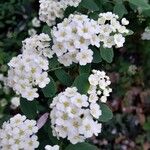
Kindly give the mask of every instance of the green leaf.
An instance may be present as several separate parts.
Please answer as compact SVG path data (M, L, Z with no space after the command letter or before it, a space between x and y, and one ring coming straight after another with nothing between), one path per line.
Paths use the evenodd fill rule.
M50 69L54 69L59 66L59 61L58 63L57 57L54 57L50 59L49 62L49 67Z
M97 150L99 149L95 146L88 143L83 142L85 143L81 143L75 144L76 145L71 144L68 146L67 146L65 150Z
M51 38L51 29L48 25L44 25L43 30L42 28L42 33L48 34Z
M100 51L101 56L106 62L111 63L113 60L114 55L113 48L106 48L102 47L101 46Z
M142 8L140 9L145 10L150 9L150 6L146 0L129 0L129 3L134 5L138 8Z
M89 74L91 70L91 64L88 64L84 66L79 66L79 73L81 74L85 73Z
M100 50L94 47L90 48L92 49L94 54L93 55L93 63L98 63L102 62L102 58L100 52Z
M69 74L68 73L67 74L65 70L61 69L57 70L56 69L55 74L56 76L62 84L67 86L71 86L73 82L73 80Z
M48 77L50 78L50 82L46 87L42 89L42 91L45 97L50 98L48 97L53 97L57 91L56 83L55 82L52 77Z
M126 8L125 7L123 3L116 3L115 7L114 8L113 13L117 14L121 19L125 14L127 14L128 13Z
M102 114L99 118L98 120L101 122L108 122L111 118L112 120L113 114L111 110L106 104L102 103L100 103L100 108L102 112Z
M78 91L82 94L86 94L88 90L90 85L89 86L89 81L88 80L89 74L82 74L78 76L77 76L73 84L73 86L77 87Z
M98 5L93 1L95 0L82 0L82 3L81 1L80 6L84 6L83 7L88 9L92 11L98 11L99 9Z
M21 98L20 101L20 106L21 110L25 116L29 119L35 119L37 115L37 101L36 100L30 101L27 100L23 98Z

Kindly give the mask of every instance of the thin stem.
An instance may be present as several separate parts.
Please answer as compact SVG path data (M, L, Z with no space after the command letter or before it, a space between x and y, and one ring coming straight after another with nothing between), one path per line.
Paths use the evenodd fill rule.
M53 71L64 68L62 67L56 67L58 68L54 68L47 71L49 72Z

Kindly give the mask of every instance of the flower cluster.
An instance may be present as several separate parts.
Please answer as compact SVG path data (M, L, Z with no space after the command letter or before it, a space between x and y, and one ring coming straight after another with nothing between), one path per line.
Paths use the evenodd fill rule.
M53 53L52 52L50 48L50 42L51 40L49 36L48 35L48 34L41 33L40 35L35 35L31 37L26 39L22 42L23 46L22 49L24 54L25 53L32 54L34 53L42 56L42 55L49 58L52 58Z
M68 6L72 6L77 7L81 1L82 0L42 0L38 1L40 2L39 19L44 22L45 22L50 26L54 25L56 22L56 18L63 18L64 11Z
M108 86L111 84L110 79L107 75L106 77L106 73L103 71L93 70L92 72L94 73L90 75L88 81L89 79L90 87L88 91L89 97L89 101L95 103L100 99L100 101L105 103L107 101L107 97L110 96L110 92L112 92L112 89Z
M90 138L94 135L98 136L98 135L101 131L101 124L94 120L98 118L99 118L101 114L101 110L99 105L96 103L91 103L86 95L81 95L81 94L77 92L77 88L73 87L72 88L68 88L63 92L62 92L56 96L53 100L52 104L49 106L53 109L52 110L50 114L51 120L51 126L53 130L53 135L58 137L67 138L71 143L75 144L79 142L83 142L86 138Z
M89 45L93 45L98 47L100 46L100 42L98 37L97 34L99 34L99 26L96 21L92 20L94 19L89 19L87 15L79 15L75 14L77 15L70 15L68 19L63 19L65 20L61 23L56 26L58 27L54 27L52 33L54 45L53 45L52 49L57 56L59 62L66 66L70 66L74 61L74 63L78 63L81 65L86 65L87 63L91 63L93 59L93 52L90 48L89 50Z
M106 12L108 13L100 13L99 16L98 23L100 26L100 32L99 36L100 40L103 44L103 47L111 48L112 46L116 46L117 48L122 47L125 41L125 39L123 35L128 33L129 31L130 30L126 29L126 25L130 24L129 23L129 21L124 18L121 20L121 24L118 20L119 17L111 12Z
M49 77L48 79L48 73L45 71L48 70L48 66L49 64L47 59L40 56L36 54L31 54L23 53L23 54L16 56L18 57L13 57L12 59L9 63L10 69L8 72L8 77L7 82L8 86L13 88L14 92L15 90L17 94L21 94L21 96L29 100L33 100L33 99L38 97L39 95L37 92L38 89L33 87L38 86L41 88L44 88L50 81Z
M21 150L19 149L26 150L32 150L36 149L39 145L38 138L36 135L38 129L36 125L36 121L32 120L26 119L26 117L19 114L17 114L8 121L3 123L2 128L1 130L0 128L0 149L3 150Z

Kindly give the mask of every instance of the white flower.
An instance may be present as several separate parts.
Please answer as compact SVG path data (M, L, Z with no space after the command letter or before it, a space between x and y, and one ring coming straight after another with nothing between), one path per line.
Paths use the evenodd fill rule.
M129 74L134 75L136 74L137 70L137 66L135 65L130 65L128 69Z
M112 89L108 86L111 84L110 79L107 75L106 77L106 73L104 71L92 70L92 73L94 73L90 75L88 79L90 84L89 91L88 89L89 98L89 102L94 103L95 103L99 100L97 99L100 99L100 101L105 103L107 101L107 97L110 96L110 92L112 92Z
M13 88L13 89L17 94L21 94L21 96L31 101L38 97L40 95L37 93L38 89L34 87L37 86L41 87L39 88L44 88L50 81L49 77L48 79L48 74L44 71L48 70L48 60L44 57L34 54L23 53L22 55L18 55L18 56L12 59L8 65L10 66L10 70L8 71L8 75L7 82L8 86ZM18 61L17 62L17 63L14 62Z
M144 33L142 33L141 38L143 40L150 40L150 30L148 26L147 29L146 27Z
M15 109L20 106L20 97L13 97L11 100L11 108L14 109Z
M52 105L51 103L50 108L52 108L52 110L50 114L51 122L51 126L53 131L53 135L55 136L63 138L67 138L72 144L75 144L79 142L84 142L86 138L92 137L94 135L93 134L97 136L101 131L101 124L95 121L94 122L94 118L98 118L98 115L100 115L101 110L98 111L98 107L100 109L96 104L90 106L89 98L85 95L80 95L82 94L78 93L76 87L71 87L73 88L68 88L63 92L62 92L56 96L53 100ZM87 132L86 130L87 126L90 126L90 130L89 128ZM93 109L94 105L95 106L97 107Z
M35 16L32 20L32 23L33 27L40 27L41 23L40 25L40 20L36 17Z
M121 35L123 34L115 34L114 37L115 45L116 43L117 47L122 47L124 42L125 42L125 38Z
M17 114L8 121L3 123L2 128L1 130L0 128L0 148L6 150L4 149L18 150L22 149L23 150L29 150L27 149L33 150L39 147L38 136L37 138L36 134L38 130L38 129L36 125L36 121L32 120L27 120L25 116L21 116L20 114Z
M37 34L37 31L33 28L29 29L28 32L29 36L33 36Z
M91 103L90 106L90 112L94 118L95 117L97 119L101 116L102 112L101 113L100 106L96 103Z
M121 23L124 25L128 25L129 23L129 22L126 18L122 18Z
M52 146L48 145L46 145L45 148L45 150L59 150L59 146L57 145Z

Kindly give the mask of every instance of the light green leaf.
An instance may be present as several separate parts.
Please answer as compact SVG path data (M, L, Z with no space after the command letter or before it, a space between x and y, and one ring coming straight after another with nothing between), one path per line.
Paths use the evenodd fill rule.
M78 91L82 94L86 94L88 90L90 85L89 86L89 81L88 80L89 74L82 74L78 76L77 77L74 82L73 85L73 86L77 87Z
M55 82L52 77L48 77L50 78L50 82L46 87L42 89L42 91L45 97L50 98L48 97L53 97L57 91L56 83Z
M111 118L112 120L113 114L111 110L106 104L102 103L100 103L100 108L102 112L102 114L99 118L98 120L101 122L108 122Z
M86 142L82 143L79 143L74 145L70 144L65 150L97 150L99 149L95 146L88 143L84 143Z
M37 101L36 100L30 101L26 100L28 99L21 98L20 101L20 106L21 110L25 116L29 119L35 119L37 115Z
M100 48L100 52L102 59L104 59L106 62L111 63L113 61L114 55L113 48L106 48L102 47Z

